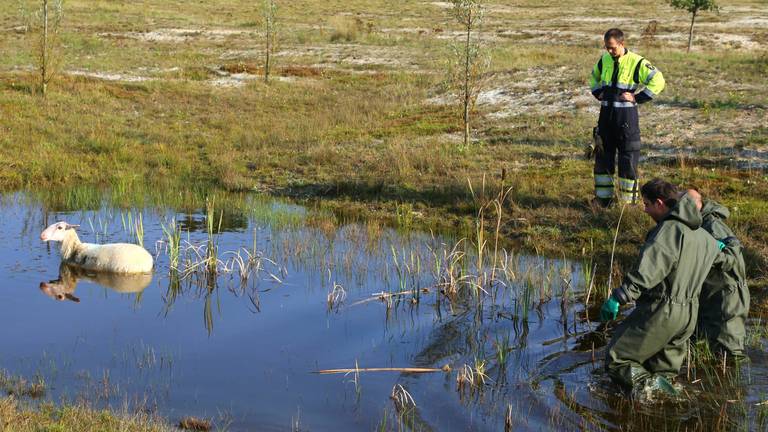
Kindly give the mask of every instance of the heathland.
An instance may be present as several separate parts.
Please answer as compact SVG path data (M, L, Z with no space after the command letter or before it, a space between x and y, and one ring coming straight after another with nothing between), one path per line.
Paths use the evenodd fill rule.
M461 112L454 93L445 85L446 63L461 33L447 2L359 0L278 2L276 47L271 81L263 82L265 39L259 2L239 0L197 1L68 0L64 4L55 75L44 100L39 93L35 51L38 37L15 6L0 9L0 188L5 191L45 190L77 196L79 190L106 190L119 198L185 191L255 192L317 203L349 218L376 218L421 229L474 231L478 211L502 190L510 189L499 230L506 242L549 256L610 255L621 208L597 209L589 204L593 193L591 162L582 159L582 147L589 142L598 108L587 87L588 73L602 52L602 33L611 26L625 30L629 49L638 51L664 73L668 88L654 101L641 107L643 143L641 182L657 176L697 189L731 209L730 223L746 247L749 273L758 302L754 315L766 313L759 300L768 270L768 49L768 7L763 0L733 0L697 17L692 51L686 52L690 15L663 2L549 2L528 0L487 2L484 20L476 35L490 59L474 111L471 144L462 146ZM625 210L616 242L617 270L631 263L651 222L637 206ZM22 8L33 10L39 2L25 1Z

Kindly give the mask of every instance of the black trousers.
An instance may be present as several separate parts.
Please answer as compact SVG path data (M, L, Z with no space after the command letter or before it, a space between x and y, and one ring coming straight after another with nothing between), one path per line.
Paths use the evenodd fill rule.
M637 106L619 108L602 106L598 124L599 132L603 142L603 152L596 155L594 168L596 193L597 198L610 201L613 197L613 179L618 159L618 170L620 189L620 197L623 202L632 203L637 201L637 191L638 167L641 143Z

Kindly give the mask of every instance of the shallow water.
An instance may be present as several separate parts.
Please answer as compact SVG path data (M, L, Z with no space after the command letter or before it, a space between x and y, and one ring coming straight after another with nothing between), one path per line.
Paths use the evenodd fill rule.
M221 262L217 278L183 270L198 262L207 241L205 209L182 214L166 209L119 210L106 205L94 210L59 212L23 195L7 196L0 208L0 234L5 240L0 260L0 324L4 330L0 369L30 379L40 375L48 386L45 398L55 401L85 401L94 405L155 411L173 421L188 415L209 418L231 430L503 430L508 412L513 430L532 430L685 428L707 430L718 418L728 428L737 423L757 428L768 384L763 351L752 350L753 363L728 393L718 385L696 393L711 377L687 387L694 401L647 405L630 404L612 391L601 371L602 347L608 334L584 316L584 280L581 263L528 256L512 256L496 275L497 283L479 301L468 285L452 302L437 286L450 253L458 239L389 229L366 223L339 224L294 205L259 201L237 209L216 209L214 238ZM51 222L62 220L81 225L80 238L87 242L136 242L131 227L142 213L144 246L158 258L152 281L116 280L61 267L57 245L40 242L39 233ZM381 367L442 367L447 364L453 370L420 375L394 372L324 375L313 373L321 369ZM182 229L181 273L172 276L163 229L173 218ZM486 384L460 390L456 374L465 366L485 361ZM261 268L243 282L234 261L236 252L242 259L253 253ZM397 410L390 396L395 385L404 387L417 407ZM346 300L329 309L328 295L337 284L345 289ZM381 301L377 295L415 289L419 292ZM477 274L474 255L468 253L465 274ZM726 406L720 411L700 401L710 397ZM490 253L484 272L491 272ZM498 352L506 353L506 361L499 361ZM65 291L64 301L53 298ZM458 250L472 245L462 241Z

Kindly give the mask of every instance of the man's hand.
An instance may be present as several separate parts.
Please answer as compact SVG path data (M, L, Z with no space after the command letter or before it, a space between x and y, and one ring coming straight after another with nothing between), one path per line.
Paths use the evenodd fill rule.
M730 236L718 241L718 242L723 244L723 246L719 249L723 250L727 247L732 248L741 248L742 246L741 242L737 238L733 236Z
M596 95L595 96L597 100L602 101L603 99L603 91L602 91Z
M600 319L604 322L616 319L619 311L619 302L611 296L604 303L601 308L600 315Z
M619 99L622 101L631 102L635 102L635 97L633 93L629 92L624 92L620 94Z

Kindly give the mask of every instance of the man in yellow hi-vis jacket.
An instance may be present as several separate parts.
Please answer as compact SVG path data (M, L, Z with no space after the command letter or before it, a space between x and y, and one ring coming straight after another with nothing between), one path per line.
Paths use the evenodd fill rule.
M637 105L649 101L664 89L665 83L662 73L647 60L625 48L623 31L615 28L607 31L603 37L606 51L594 67L590 76L591 93L602 103L598 123L598 133L603 143L603 150L596 153L594 171L596 200L603 206L608 206L614 199L614 187L613 178L616 162L616 155L618 151L618 168L620 192L620 202L632 204L638 201L638 175L637 171L641 141Z

